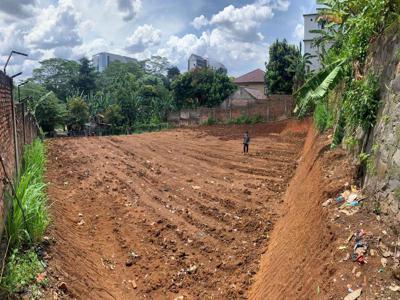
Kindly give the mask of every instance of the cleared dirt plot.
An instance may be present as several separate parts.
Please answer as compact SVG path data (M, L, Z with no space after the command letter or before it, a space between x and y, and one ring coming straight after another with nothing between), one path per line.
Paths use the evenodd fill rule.
M184 129L130 136L56 139L48 142L49 150L48 175L50 200L54 202L51 209L53 224L49 234L55 240L49 251L49 272L53 285L63 292L66 298L94 299L245 299L259 266L260 257L266 250L269 233L278 217L278 210L289 181L292 176L304 142L306 124L289 121L272 125L262 124L250 128L251 138L250 155L243 155L241 141L245 126L219 126L194 129Z

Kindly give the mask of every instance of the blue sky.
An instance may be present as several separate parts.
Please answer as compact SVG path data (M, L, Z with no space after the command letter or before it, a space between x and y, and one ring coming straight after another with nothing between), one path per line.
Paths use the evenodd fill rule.
M315 0L256 0L252 1L200 0L190 1L182 0L47 0L0 0L0 63L3 63L12 49L29 53L29 59L16 58L12 60L8 74L24 71L24 77L29 76L40 60L52 57L60 57L70 59L78 59L83 56L91 57L95 53L106 51L142 59L155 55L165 56L175 65L185 72L187 58L192 52L224 63L230 75L237 76L257 68L265 68L264 63L268 58L268 47L274 40L286 38L290 42L298 44L302 39L304 28L302 14L315 11Z

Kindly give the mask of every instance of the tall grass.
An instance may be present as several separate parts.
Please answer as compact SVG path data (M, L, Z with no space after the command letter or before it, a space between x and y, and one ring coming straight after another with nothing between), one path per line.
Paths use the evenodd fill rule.
M20 176L15 186L16 195L7 194L6 198L9 202L10 211L7 217L6 226L6 232L12 248L17 248L25 244L35 244L41 241L49 222L49 217L47 211L47 198L45 190L46 186L44 183L44 175L46 159L44 147L40 141L36 140L30 145L26 147L24 154L23 168Z

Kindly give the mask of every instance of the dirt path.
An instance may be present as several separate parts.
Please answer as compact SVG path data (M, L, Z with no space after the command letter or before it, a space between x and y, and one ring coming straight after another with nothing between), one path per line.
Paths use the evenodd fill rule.
M183 295L187 299L235 299L246 298L249 288L258 269L261 255L266 249L268 233L277 218L278 207L293 172L304 141L304 134L278 134L286 127L281 125L262 130L260 125L254 129L250 157L240 153L243 127L225 128L227 135L223 135L220 126L203 130L180 130L131 136L94 138L61 139L49 141L49 155L48 174L50 199L54 202L51 211L54 223L49 233L56 240L49 252L49 275L55 287L61 282L66 282L67 292L65 296L81 299L173 299Z

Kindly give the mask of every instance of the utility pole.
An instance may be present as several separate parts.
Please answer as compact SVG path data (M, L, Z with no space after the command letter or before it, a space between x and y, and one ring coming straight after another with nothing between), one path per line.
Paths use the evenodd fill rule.
M23 143L25 146L26 142L26 136L25 132L26 128L25 123L25 102L21 102L20 89L20 87L24 85L30 81L28 80L25 81L21 83L17 86L18 94L18 101L22 107L22 115L23 133Z

